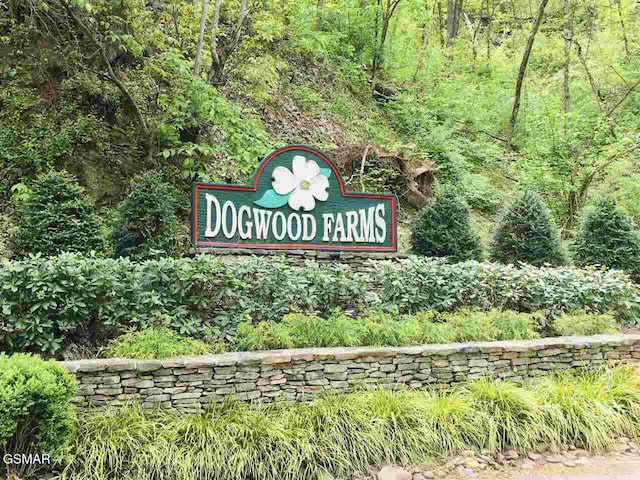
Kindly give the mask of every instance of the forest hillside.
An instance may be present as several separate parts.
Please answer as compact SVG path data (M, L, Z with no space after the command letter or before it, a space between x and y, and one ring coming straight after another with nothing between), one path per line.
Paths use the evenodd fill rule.
M485 242L497 211L523 189L537 190L551 210L566 240L573 237L581 211L606 193L638 222L640 218L640 2L633 0L415 0L0 0L0 255L7 255L18 210L39 173L64 169L74 175L96 204L102 227L108 230L115 209L141 173L156 170L188 200L191 180L246 183L263 155L283 143L312 144L330 153L340 167L350 189L396 193L402 202L401 217L407 223L438 189L452 189L466 200ZM188 204L181 205L181 225L186 229Z

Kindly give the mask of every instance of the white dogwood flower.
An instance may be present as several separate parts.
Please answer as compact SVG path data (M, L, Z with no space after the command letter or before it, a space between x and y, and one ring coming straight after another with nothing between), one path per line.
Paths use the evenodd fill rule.
M298 155L293 158L292 165L293 173L285 167L279 166L274 169L272 179L272 186L276 193L280 195L284 195L291 194L288 200L289 206L295 210L311 211L315 208L316 200L325 201L328 199L328 192L329 182L327 177L320 174L320 169L317 163L312 160L308 160L302 156Z

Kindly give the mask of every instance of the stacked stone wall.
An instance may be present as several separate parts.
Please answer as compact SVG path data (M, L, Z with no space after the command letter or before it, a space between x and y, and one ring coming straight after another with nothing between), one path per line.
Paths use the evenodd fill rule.
M278 250L211 248L202 248L191 252L193 254L210 254L225 262L237 262L255 256L267 259L271 261L277 261L282 258L286 257L288 263L295 266L304 266L305 262L312 261L321 264L348 264L355 273L371 273L377 268L376 261L398 261L407 257L394 252L390 253L338 252L331 252L307 250Z
M213 402L222 402L230 395L244 401L270 402L275 400L302 401L314 398L323 392L346 393L358 387L377 386L394 389L402 388L431 389L447 388L464 381L485 376L519 382L557 370L586 368L611 363L630 363L640 359L640 335L599 335L590 337L549 338L532 341L481 342L403 347L363 348L326 348L255 352L243 352L197 357L186 357L164 360L99 359L62 362L63 366L78 379L79 389L73 401L80 406L96 406L119 405L136 401L146 408L156 407L193 411L198 410Z

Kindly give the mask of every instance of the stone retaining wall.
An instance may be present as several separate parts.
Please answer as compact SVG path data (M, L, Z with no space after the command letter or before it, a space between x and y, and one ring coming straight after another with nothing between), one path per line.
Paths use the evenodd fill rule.
M221 260L227 262L236 262L254 256L263 257L269 261L276 261L285 256L289 264L296 266L304 266L305 262L311 260L321 264L331 263L348 264L353 271L359 273L368 273L376 270L376 261L398 261L408 257L394 252L388 253L373 252L369 253L359 252L331 252L307 250L274 250L252 249L206 248L192 249L191 254L209 254L214 255Z
M63 366L78 379L80 387L74 402L82 406L118 405L134 400L141 402L144 408L156 406L192 411L234 395L240 400L268 402L278 399L301 401L313 398L323 391L346 392L358 386L383 386L389 388L446 388L466 380L486 376L517 381L546 374L555 369L582 368L606 363L633 362L640 358L640 335L599 335L590 337L549 338L532 341L481 342L403 347L363 348L326 348L234 353L197 357L186 357L164 360L149 360L103 359L62 362Z

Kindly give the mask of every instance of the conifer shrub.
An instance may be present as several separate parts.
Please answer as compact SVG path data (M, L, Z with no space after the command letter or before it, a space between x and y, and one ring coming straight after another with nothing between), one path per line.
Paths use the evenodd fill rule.
M72 442L74 417L71 399L77 388L75 381L62 367L52 361L44 361L26 354L17 354L10 356L0 353L0 453L5 454L40 454L45 453L51 455L54 459L62 455ZM18 473L28 473L24 470Z
M506 264L522 262L537 266L546 264L553 265L562 265L567 261L561 245L559 231L554 222L550 211L539 196L531 191L525 191L515 200L513 204L502 212L497 221L494 231L490 249L490 260Z
M40 253L46 256L56 255L63 251L87 253L92 250L102 250L103 242L99 235L99 227L93 203L86 196L82 187L77 184L75 178L66 172L51 171L37 177L32 186L30 196L17 211L19 220L15 240L15 247L18 253L23 255Z
M155 173L148 173L135 179L129 194L118 206L116 223L112 236L116 256L122 257L127 256L133 259L143 259L174 254L178 244L178 222L177 211L180 205L178 192L172 185L165 181L161 174Z
M452 261L477 260L482 260L482 249L479 237L472 229L468 205L452 191L445 191L440 195L429 205L425 207L416 220L412 230L412 237L413 251L419 255L437 257L449 257Z
M593 207L586 212L579 226L574 247L575 251L575 263L580 266L593 265L605 265L610 268L624 270L636 274L640 273L640 235L634 231L631 218L623 214L617 207L614 201L604 197L596 203Z

